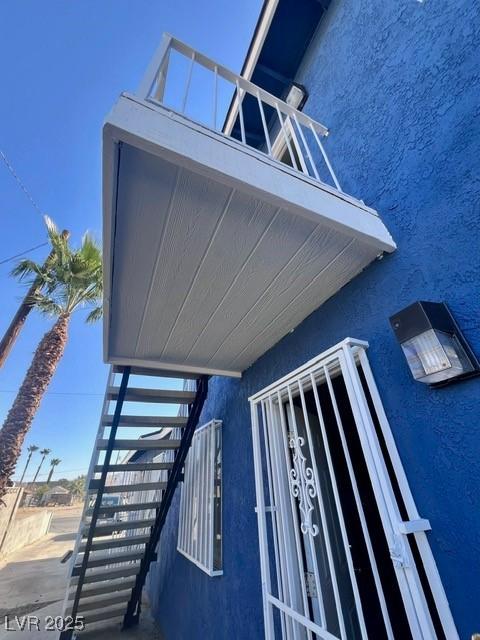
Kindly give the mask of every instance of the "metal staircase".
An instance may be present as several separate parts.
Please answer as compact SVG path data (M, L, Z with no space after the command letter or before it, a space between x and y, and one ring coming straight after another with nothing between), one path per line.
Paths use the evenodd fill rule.
M142 591L151 562L156 559L156 549L176 487L182 479L183 467L207 393L209 379L205 376L116 365L111 368L100 422L87 480L87 492L80 526L72 556L70 574L64 605L64 616L82 616L86 630L91 630L92 625L123 618L123 629L136 624L140 615ZM176 416L138 415L123 409L126 403L145 408L145 403L162 405L173 404L181 407ZM183 381L182 389L171 390L133 386L129 381L140 376L153 376L160 381L167 377ZM60 640L70 639L79 632L68 629L60 633ZM139 437L131 437L135 430L143 430ZM153 428L153 434L144 432Z

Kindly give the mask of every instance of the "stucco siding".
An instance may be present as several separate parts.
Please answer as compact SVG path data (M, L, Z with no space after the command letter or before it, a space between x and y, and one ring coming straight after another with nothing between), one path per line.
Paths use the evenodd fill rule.
M461 638L479 632L480 496L479 378L436 391L413 381L387 318L417 299L447 302L474 350L480 354L479 292L480 270L480 181L478 176L480 152L480 55L478 45L480 6L467 0L386 1L340 0L333 2L310 47L297 80L305 85L310 95L304 110L331 128L326 147L343 188L378 210L398 245L398 251L374 263L247 370L241 380L213 378L201 422L215 418L223 421L223 526L224 576L210 578L176 551L179 491L169 515L159 548L159 560L152 568L148 586L154 611L167 640L263 638L262 611L248 396L349 335L370 341L368 354L419 512L432 523L429 538Z

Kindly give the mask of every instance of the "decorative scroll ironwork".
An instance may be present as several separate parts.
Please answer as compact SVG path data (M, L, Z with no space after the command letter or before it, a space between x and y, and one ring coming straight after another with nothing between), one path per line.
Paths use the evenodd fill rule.
M312 523L312 513L314 509L312 500L317 496L317 489L315 485L314 476L312 468L307 466L307 461L301 449L305 442L302 436L289 436L289 445L293 450L293 463L294 467L289 471L289 481L291 494L298 500L301 517L301 530L304 535L307 533L314 537L318 534L319 530L318 526Z

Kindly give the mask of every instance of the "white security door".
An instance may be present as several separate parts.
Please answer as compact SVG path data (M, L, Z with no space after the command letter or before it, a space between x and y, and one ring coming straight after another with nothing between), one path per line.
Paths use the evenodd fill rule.
M458 637L425 532L430 529L428 520L420 518L414 503L366 356L367 343L348 339L250 398L251 403L260 551L266 638L345 640L390 639L413 640L454 639Z

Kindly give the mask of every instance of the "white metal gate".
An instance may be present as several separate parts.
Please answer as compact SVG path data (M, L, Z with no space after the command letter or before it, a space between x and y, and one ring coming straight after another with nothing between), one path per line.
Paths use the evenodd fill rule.
M393 638L420 640L443 638L449 640L459 638L425 533L431 526L417 512L365 352L368 343L347 339L250 398L251 407L265 629L266 638L343 640Z

